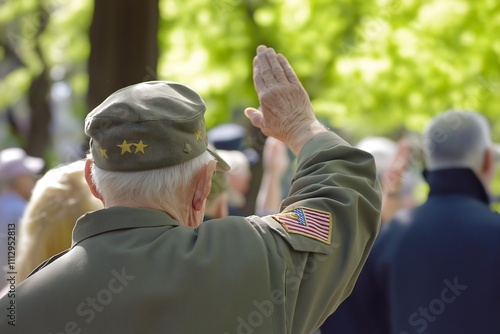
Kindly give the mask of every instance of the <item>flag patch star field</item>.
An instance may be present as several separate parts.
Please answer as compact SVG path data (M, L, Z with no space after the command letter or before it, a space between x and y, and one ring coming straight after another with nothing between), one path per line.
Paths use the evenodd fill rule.
M276 215L271 216L276 220L286 229L288 233L298 234L321 241L325 243L329 244L331 240L332 218L330 213L318 210L302 207L298 207Z

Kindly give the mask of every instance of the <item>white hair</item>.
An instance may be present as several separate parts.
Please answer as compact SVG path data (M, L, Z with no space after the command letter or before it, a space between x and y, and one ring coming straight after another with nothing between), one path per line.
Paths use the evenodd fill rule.
M174 166L143 171L131 172L105 171L93 164L92 171L92 179L100 195L104 198L105 202L146 204L151 203L168 203L175 207L179 207L179 192L189 187L192 180L202 167L215 159L207 150L204 153L193 159Z
M393 141L387 138L381 137L369 136L362 139L356 146L358 148L372 154L374 158L378 176L381 178L389 168L392 162L397 151L397 144Z
M250 165L249 161L247 157L243 152L235 150L217 150L218 153L223 160L227 162L231 169L229 170L228 174L231 175L250 174Z
M460 111L452 110L443 113L433 118L424 131L423 146L425 156L426 168L430 170L461 167L469 168L478 173L483 165L485 151L492 146L489 124L485 118L477 112L469 111Z

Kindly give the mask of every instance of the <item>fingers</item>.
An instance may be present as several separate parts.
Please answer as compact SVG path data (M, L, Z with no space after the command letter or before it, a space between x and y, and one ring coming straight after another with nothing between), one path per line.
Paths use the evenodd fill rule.
M398 151L405 157L409 156L410 152L410 147L407 138L403 138L399 141L398 146Z
M293 69L288 61L282 54L277 54L277 59L283 69L285 75L289 82L295 84L300 82L298 78Z
M262 78L261 71L261 70L257 56L255 56L253 62L253 76L254 86L257 92L258 93L265 89L267 87L266 86Z
M246 108L244 112L247 118L251 121L252 125L258 128L262 128L263 124L263 116L261 111L254 108Z
M274 85L287 80L284 70L280 62L278 61L276 51L272 48L268 48L264 46L259 46L257 49L257 60L260 67L260 74L266 86Z

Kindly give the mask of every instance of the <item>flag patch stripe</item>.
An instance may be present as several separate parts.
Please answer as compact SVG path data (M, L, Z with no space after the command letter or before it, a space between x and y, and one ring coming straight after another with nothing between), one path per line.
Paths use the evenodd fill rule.
M312 209L301 207L297 207L272 217L279 222L288 232L302 235L319 240L325 243L330 243L331 239L331 226L332 218L330 213Z
M323 225L314 223L310 223L309 227L308 228L304 227L301 228L302 225L298 224L294 221L291 219L287 217L283 217L281 218L286 224L287 222L287 227L295 227L295 228L307 231L308 230L315 231L319 234L323 234L327 236L328 236L329 232L329 228Z

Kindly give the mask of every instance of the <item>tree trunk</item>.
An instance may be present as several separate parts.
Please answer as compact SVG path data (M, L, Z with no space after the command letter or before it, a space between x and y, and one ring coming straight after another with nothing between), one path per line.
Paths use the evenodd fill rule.
M27 154L38 157L44 157L47 149L51 142L49 130L49 126L51 119L51 113L49 101L50 85L46 67L34 80L33 80L29 89L29 93L28 100L31 112L30 123L30 128L28 137L28 141L26 149Z
M158 0L139 1L135 0L95 0L93 19L89 32L91 49L88 65L89 77L89 85L87 99L89 111L98 105L113 92L128 85L155 79L158 55L158 47L157 38L159 14Z
M28 101L30 109L30 127L26 149L28 155L44 158L47 149L51 142L49 127L51 119L51 114L49 98L50 90L50 83L48 73L48 67L45 61L40 45L40 37L45 30L48 22L49 14L40 3L38 11L40 19L37 32L35 36L35 51L42 65L42 70L40 74L34 78L30 86L28 94Z

